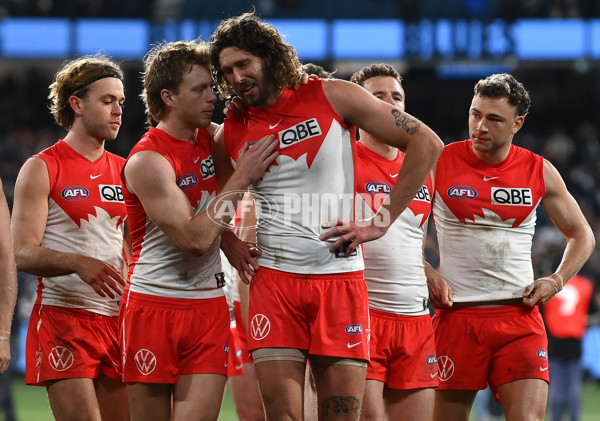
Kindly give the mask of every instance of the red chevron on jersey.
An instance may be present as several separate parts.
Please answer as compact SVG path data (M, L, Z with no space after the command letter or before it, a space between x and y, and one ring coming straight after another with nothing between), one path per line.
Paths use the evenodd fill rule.
M356 190L363 200L371 209L375 214L391 191L397 179L405 154L400 151L395 159L389 160L383 157L362 144L363 143L357 143L357 172L356 179L357 183ZM430 175L408 207L415 216L422 215L420 226L424 224L429 217L431 210L432 179Z
M512 145L507 157L500 164L490 165L478 158L473 150L471 140L448 144L436 163L433 212L440 252L440 273L454 290L454 302L481 301L521 298L524 288L532 282L534 275L531 260L531 250L537 215L535 210L545 195L545 186L543 174L543 158L525 149Z
M330 130L332 123L330 115L334 114L341 125L347 127L331 107L323 92L320 81L310 79L308 83L295 90L286 88L275 105L268 110L251 107L246 114L227 118L225 128L226 147L228 154L236 159L242 146L247 142L252 143L269 134L274 134L279 141L279 154L298 160L301 156L306 155L306 162L309 169L317 154L326 135ZM247 129L244 133L232 132L234 124L237 130L240 124ZM307 118L306 109L310 110L313 117Z
M385 235L375 240L363 244L365 267L364 275L368 286L369 307L387 313L416 316L427 314L428 289L423 264L423 245L426 223L431 211L431 203L432 179L429 175L415 198L391 225ZM396 159L388 160L362 144L357 143L357 191L356 210L357 218L365 219L373 217L396 182L405 154L399 151Z
M132 292L176 298L205 299L224 295L217 278L221 272L219 253L220 237L213 243L208 251L201 256L192 256L180 249L148 216L140 200L124 186L123 191L127 208L133 249L132 262L129 275L129 287ZM204 211L216 195L217 186L213 161L210 151L211 134L205 129L199 129L195 143L189 142L174 138L162 130L155 128L151 128L132 149L129 156L142 151L153 151L162 155L172 166L179 187L187 197L195 215Z
M545 186L543 178L543 158L525 149L512 145L507 158L499 164L490 165L479 159L473 151L471 141L469 140L447 145L436 165L436 193L458 220L464 223L478 219L486 220L491 214L514 227L520 226L535 209L545 194Z
M123 237L126 212L122 191L120 175L125 159L106 151L94 162L76 152L65 142L60 140L35 156L45 161L48 170L50 187L46 225L41 245L54 250L70 253L76 253L96 258L119 268L123 267ZM108 297L101 297L75 273L66 275L47 277L39 277L38 302L44 305L82 309L103 315L114 316L118 314L119 297L112 299Z
M119 228L125 219L124 204L120 177L120 173L125 161L123 158L106 151L96 161L92 162L74 150L64 140L60 140L52 146L34 156L40 158L46 162L49 175L51 192L50 197L73 221L80 228L83 221L90 222L99 218L98 212L106 212L110 218L115 220L115 227Z
M260 181L248 188L254 196L258 211L257 239L263 255L259 259L261 265L284 272L317 274L326 273L339 273L362 270L363 266L360 250L351 256L342 258L329 252L330 243L319 238L324 232L322 224L337 217L346 221L354 218L355 183L354 174L355 143L352 139L352 128L344 122L330 104L323 89L323 81L310 79L306 85L302 85L295 90L285 89L274 105L268 109L250 108L243 114L226 118L224 124L225 148L230 159L235 162L243 145L258 140L272 133L279 142L278 150L280 154ZM261 198L266 198L279 211L274 213ZM289 241L290 235L294 235L294 241Z

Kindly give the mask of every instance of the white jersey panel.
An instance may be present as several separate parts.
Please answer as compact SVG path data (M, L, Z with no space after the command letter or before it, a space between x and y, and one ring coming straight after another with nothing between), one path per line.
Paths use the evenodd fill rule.
M277 159L277 165L270 168L261 181L251 188L252 193L260 193L260 197L255 195L255 202L259 204L257 238L263 253L258 262L263 266L282 271L296 273L337 273L363 270L360 246L349 258L338 257L329 251L331 243L320 240L319 236L326 232L321 227L322 223L336 218L353 219L354 215L353 203L354 187L353 154L349 130L344 129L334 120L311 166L307 165L307 154L302 155L297 159L281 154ZM272 211L274 202L276 211Z

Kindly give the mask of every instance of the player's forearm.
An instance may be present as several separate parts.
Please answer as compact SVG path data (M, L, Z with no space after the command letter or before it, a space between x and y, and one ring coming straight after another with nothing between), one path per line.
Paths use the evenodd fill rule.
M78 255L74 253L63 252L54 250L40 246L28 245L21 247L15 251L15 257L17 270L37 276L50 277L72 274L77 272Z
M173 238L177 245L189 253L196 255L202 255L207 252L215 241L225 230L229 229L231 222L235 215L238 206L244 194L245 189L237 189L236 183L229 184L212 202L208 209L192 218L190 230L185 229L179 239Z
M5 337L10 336L11 325L17 296L17 280L14 262L11 255L11 260L2 263L3 270L0 274L0 335Z
M589 258L595 247L595 238L592 230L588 228L582 228L579 234L569 239L565 248L561 262L555 272L561 276L565 284L577 273Z
M389 213L390 223L393 223L412 201L424 184L443 149L443 145L433 133L432 137L424 134L422 137L422 142L412 142L406 149L406 155L399 173L397 181L380 211Z

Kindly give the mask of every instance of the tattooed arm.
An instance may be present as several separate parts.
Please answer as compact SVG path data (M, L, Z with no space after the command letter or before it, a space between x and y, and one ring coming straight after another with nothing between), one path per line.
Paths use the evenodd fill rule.
M341 236L332 246L332 252L346 243L351 242L347 252L348 256L359 243L372 240L381 236L386 232L390 224L400 215L413 199L433 167L443 148L443 143L429 127L415 117L398 108L376 98L365 89L355 84L342 80L325 80L323 85L326 96L337 113L347 122L361 128L385 143L398 148L406 153L397 181L385 202L373 219L360 222L360 226L353 222L336 220L326 225L328 227L337 226L324 235L322 239Z

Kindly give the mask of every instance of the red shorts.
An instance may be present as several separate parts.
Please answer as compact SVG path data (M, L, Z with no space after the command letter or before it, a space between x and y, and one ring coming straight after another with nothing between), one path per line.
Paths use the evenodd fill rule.
M367 290L362 271L346 273L319 275L308 275L283 272L261 267L254 276L250 286L248 349L279 347L307 350L309 354L365 360L369 359L369 338L370 334L368 300Z
M538 308L530 308L519 306L479 307L465 307L455 306L448 310L437 310L433 320L437 349L440 390L483 390L489 384L494 394L497 387L509 382L522 379L541 379L549 382L548 366L547 337L543 321Z
M411 389L433 387L438 385L435 347L431 315L414 316L400 315L370 309L371 327L371 359L368 366L366 378L383 382L390 388L397 389Z
M241 305L239 301L234 301L234 315L236 322L236 330L238 337L240 341L240 345L242 350L242 359L243 363L253 363L251 355L248 349L248 341L245 326L243 321L242 314Z
M228 349L230 317L225 297L206 299L184 299L160 297L130 292L122 300L119 318L120 324L119 340L123 354L123 381L128 383L132 382L153 383L176 383L179 375L196 374L220 374L226 376L228 367Z
M77 378L96 378L102 373L114 379L119 380L121 357L118 344L118 318L114 316L107 316L94 313L85 310L35 304L29 321L26 345L26 384L44 386L50 380Z
M228 377L239 376L243 375L243 351L242 344L240 340L236 324L232 323L230 327L230 334L228 348Z

